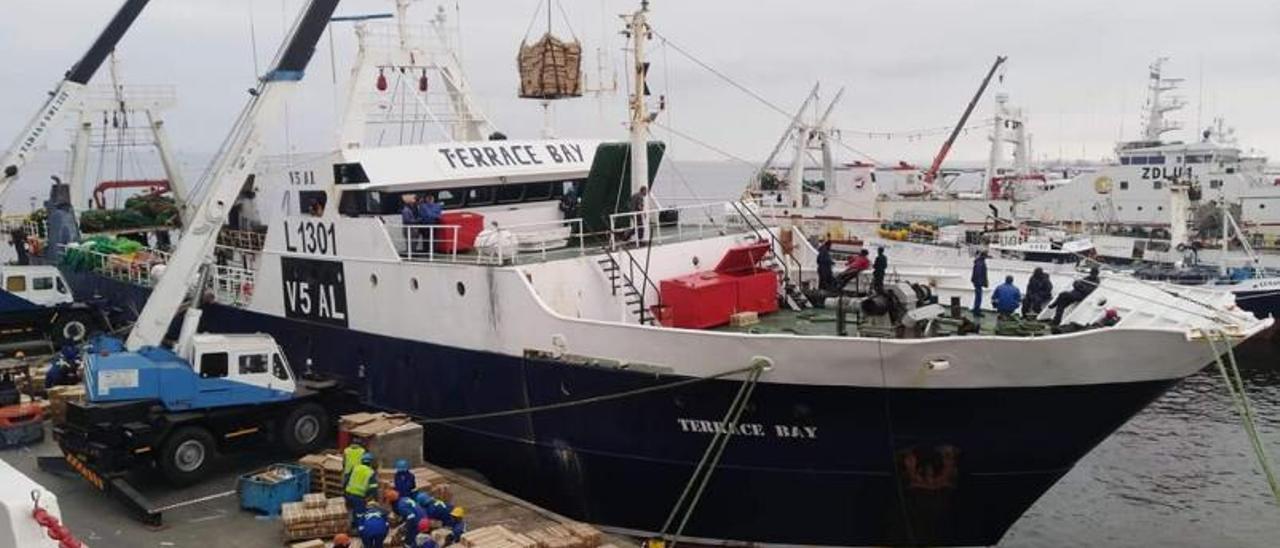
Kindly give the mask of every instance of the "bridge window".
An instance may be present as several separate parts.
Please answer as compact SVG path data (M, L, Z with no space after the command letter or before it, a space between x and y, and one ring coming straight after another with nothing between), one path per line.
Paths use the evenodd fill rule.
M1153 182L1153 188L1154 190L1158 190L1162 189L1162 182L1158 180L1154 181Z
M552 195L552 183L547 182L545 183L533 183L526 185L524 201L540 201L550 199Z
M464 203L464 192L457 190L447 190L439 190L435 195L435 199L444 209L452 209L462 207Z
M1119 189L1122 190L1127 190L1129 187L1129 183L1126 181L1121 181L1119 184Z
M334 164L334 180L336 184L356 184L369 182L369 179L361 164L357 163L347 163L343 164Z
M10 276L6 278L5 289L10 292L22 292L26 291L26 277L19 275L15 276Z
M503 204L520 202L524 197L525 189L525 185L515 184L500 185L497 190L497 203Z
M467 190L466 205L471 206L479 206L494 204L494 192L492 187L475 187Z
M363 214L375 214L384 213L384 208L382 201L381 193L374 191L349 190L344 192L340 195L339 210L340 214L348 216L357 216Z
M60 277L55 279L56 283L57 291L64 294L68 293L67 287Z
M1131 163L1129 157L1121 157L1120 160L1121 165L1128 165Z
M1147 164L1165 164L1165 156L1152 156L1147 158Z
M266 373L268 360L266 354L250 354L239 356L239 374L242 375Z
M1209 185L1210 188L1213 189L1220 188L1223 184L1221 180L1210 180Z

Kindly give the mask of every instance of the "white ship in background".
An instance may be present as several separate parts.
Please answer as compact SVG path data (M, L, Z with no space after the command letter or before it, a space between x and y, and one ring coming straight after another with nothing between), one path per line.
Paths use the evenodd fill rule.
M1239 212L1238 219L1256 245L1269 244L1280 230L1280 188L1275 177L1267 172L1265 156L1241 148L1221 118L1190 142L1162 140L1165 135L1182 127L1166 117L1186 104L1171 94L1182 80L1163 76L1164 58L1150 65L1147 115L1141 140L1118 143L1115 163L1077 173L1067 181L1056 177L1064 174L1037 171L1030 163L1031 137L1023 110L1010 105L1007 92L995 93L990 135L991 148L981 187L975 192L953 192L950 183L956 179L938 168L939 159L926 171L905 164L880 168L864 163L843 164L829 171L814 166L783 179L761 172L750 188L781 216L821 220L824 228L808 226L811 234L865 230L882 222L945 219L972 226L989 224L994 216L1045 225L1058 225L1073 231L1103 235L1123 232L1146 237L1152 229L1169 228L1168 186L1175 181L1199 185L1205 208L1217 211L1216 201L1224 199ZM790 142L796 145L797 159L816 151L830 159L833 130L827 122L828 114L810 119L798 114L769 162ZM1116 245L1103 239L1094 241L1100 247ZM938 155L944 160L950 139ZM957 131L964 126L967 116L957 126Z

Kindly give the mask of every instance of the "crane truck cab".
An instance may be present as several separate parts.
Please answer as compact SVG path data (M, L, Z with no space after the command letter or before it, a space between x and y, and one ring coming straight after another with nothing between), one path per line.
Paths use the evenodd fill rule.
M90 303L76 302L69 285L57 268L52 266L20 265L2 265L0 271L0 334L7 338L46 337L57 345L82 342L93 333L106 328L108 323L100 307Z
M130 401L143 399L158 400L168 412L285 401L293 398L297 389L295 377L281 351L270 336L259 334L230 335L212 334L195 334L187 346L189 355L181 356L168 348L146 347L136 352L119 351L90 354L86 361L86 378L87 399L92 402Z
M193 334L179 339L176 349L148 346L130 352L120 340L101 336L90 342L85 361L86 402L69 403L64 424L55 427L54 434L66 456L80 464L76 469L90 479L119 477L138 468L155 468L174 485L192 484L207 476L217 455L251 445L255 440L269 442L297 456L321 450L331 434L333 417L344 396L335 381L296 377L273 338L262 334Z

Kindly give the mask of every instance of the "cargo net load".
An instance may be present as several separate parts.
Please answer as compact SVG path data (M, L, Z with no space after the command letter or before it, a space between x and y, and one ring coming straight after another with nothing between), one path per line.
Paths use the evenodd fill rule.
M582 46L577 40L563 41L548 33L532 44L522 42L518 56L518 63L521 81L519 97L524 98L547 100L576 97L582 96L582 83L581 68Z

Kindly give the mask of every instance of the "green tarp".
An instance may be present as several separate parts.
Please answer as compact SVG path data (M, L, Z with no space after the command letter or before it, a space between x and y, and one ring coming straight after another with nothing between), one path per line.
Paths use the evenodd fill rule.
M613 143L602 143L597 149L585 187L580 198L579 211L587 233L603 232L609 230L609 216L616 213L628 211L629 199L633 192L630 179L630 143L617 142ZM654 141L648 143L649 188L651 193L653 182L665 151L665 143Z

